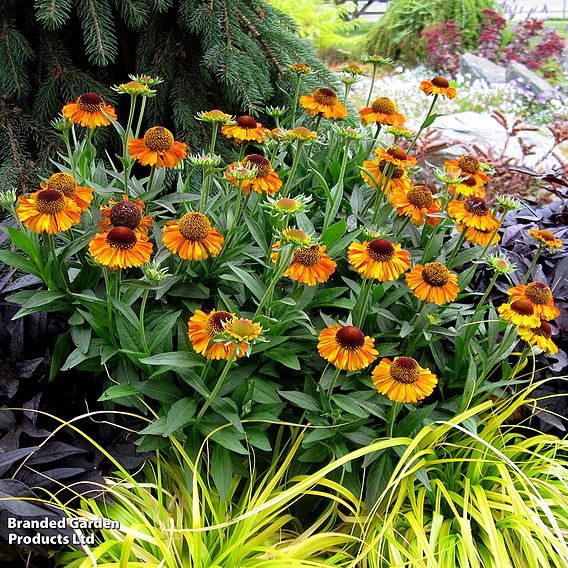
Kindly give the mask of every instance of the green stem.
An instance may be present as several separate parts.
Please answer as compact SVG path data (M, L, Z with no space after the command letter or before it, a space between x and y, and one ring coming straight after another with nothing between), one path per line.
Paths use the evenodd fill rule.
M281 197L287 197L291 184L296 172L304 142L300 140L297 145L296 150L294 154L292 165L288 173L288 178L287 176L286 182L281 192Z
M136 131L134 137L138 139L140 132L141 128L145 109L147 97L143 97L142 100L140 111L137 124Z
M438 97L438 94L434 95L432 103L425 118L418 131L413 139L411 144L407 152L409 154L414 147L420 135L425 128L428 120L432 112Z
M386 437L393 437L395 423L396 419L402 408L402 404L398 402L393 402L390 408L388 418L386 434Z
M400 227L397 231L394 237L394 240L398 240L400 236L401 236L411 219L411 217L406 217Z
M202 370L201 377L200 377L202 381L205 381L209 370L211 367L212 363L212 359L207 359L206 363L203 368Z
M432 243L434 240L440 226L441 225L443 224L443 220L440 220L434 227L424 249L421 260L421 264L425 264L427 260L428 256L427 256Z
M112 298L113 294L112 291L112 287L108 273L109 269L105 267L103 267L102 271L105 282L106 296L107 318L107 328L109 331L110 338L112 343L116 346L117 345L114 334L113 315Z
M56 252L55 245L54 235L48 234L44 234L45 239L48 243L49 253L52 259L52 265L57 273L60 280L63 288L68 287L69 283L67 274L64 276L62 267L61 266ZM59 288L56 278L50 278L51 281L54 288Z
M378 123L376 125L376 130L371 142L369 149L367 153L369 154L372 152L373 148L376 144L379 135L381 130L382 125Z
M126 129L125 129L123 141L123 155L125 163L130 160L128 149L128 141L133 121L136 104L137 95L133 94L135 95L131 95L131 101L129 115ZM129 193L128 188L128 180L130 172L130 166L125 164L124 169L124 190L127 197Z
M144 321L145 315L145 310L148 297L150 290L146 289L143 293L140 310L139 319L139 330L143 348L144 349L144 353L149 354L149 350L145 330L145 325Z
M348 98L351 87L351 84L347 83L345 85L344 104L347 105Z
M376 193L375 206L371 222L371 227L373 227L377 221L381 204L387 187L391 180L392 176L394 172L394 167L390 164L384 169L388 172L383 172L381 177L386 176L380 190Z
M151 170L147 185L146 191L148 194L151 190L153 186L155 173L155 167L151 166Z
M490 239L489 241L483 250L478 260L478 262L482 260L487 252L491 246L498 232L501 227L505 217L507 210L504 210L499 221L499 224L495 230L492 234Z
M237 353L239 352L239 344L236 344L234 349L230 357L227 361L223 370L219 378L218 379L214 388L205 402L197 416L196 421L200 422L205 412L215 399L222 387L225 379L230 368L233 362L235 361Z
M332 202L326 202L326 209L324 217L324 222L322 232L326 230L332 222L343 198L343 183L348 159L349 153L349 147L352 139L346 139L344 148L344 152L341 165L339 176L337 183L334 187L336 188L336 194L333 198Z
M535 267L541 253L543 249L544 245L543 243L540 243L537 251L534 256L530 266L528 270L520 283L524 285L529 280L532 273Z
M119 268L115 271L115 298L120 301L121 281L121 274L122 270L123 269Z
M213 126L213 131L209 150L209 154L212 158L213 157L215 150L217 136L219 127L219 123L214 123Z
M339 376L341 369L337 368L336 368L333 375L328 388L328 396L331 396L337 380Z
M361 289L359 298L357 303L354 309L354 313L353 317L355 327L361 328L365 321L367 313L369 296L371 292L373 284L373 279L371 278L369 279L365 279L363 285Z
M293 256L294 251L292 247L289 247L285 255L282 254L282 250L280 250L275 262L271 281L258 306L253 317L253 320L259 316L263 307L272 299L274 288L288 267ZM266 315L269 316L269 309L267 309Z
M375 82L376 77L376 73L378 64L377 63L373 63L373 69L372 78L368 94L366 103L366 107L370 106L370 102Z
M299 97L300 88L301 84L302 78L300 74L298 74L298 78L295 91L293 103L292 116L291 128L294 128L297 108Z
M208 167L203 170L203 177L201 191L201 197L198 212L203 213L205 208L210 188L212 179L212 174Z
M451 266L451 264L455 257L458 253L464 241L465 241L467 229L465 226L456 244L452 253L446 263L446 265L449 269Z

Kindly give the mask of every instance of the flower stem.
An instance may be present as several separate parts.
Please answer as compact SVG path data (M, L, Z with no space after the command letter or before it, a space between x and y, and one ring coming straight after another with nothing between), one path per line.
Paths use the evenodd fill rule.
M376 224L382 201L389 183L390 183L395 168L390 164L385 168L386 171L385 178L382 184L380 191L377 191L375 202L375 206L372 217L371 222L371 228Z
M149 350L145 330L145 325L144 321L146 304L150 290L146 288L143 293L140 310L139 317L139 330L143 348L144 349L144 353L149 354Z
M263 306L271 301L274 289L277 283L287 269L293 256L294 249L290 246L284 255L282 254L283 250L279 251L274 267L271 281L267 288L267 289L261 300L253 317L253 321L260 314ZM266 315L268 316L270 312L269 308L267 308Z
M370 279L365 279L360 292L359 298L354 310L353 318L355 326L361 328L366 318L368 306L368 301L370 293L372 289L373 283L373 278L368 278Z
M140 133L141 128L145 109L147 97L143 97L139 114L136 130L134 136L136 138L138 138Z
M330 382L328 389L328 396L331 396L337 380L339 376L341 369L337 368L336 368Z
M286 183L281 192L281 197L287 197L291 184L296 172L304 142L300 140L298 143L296 150L294 154L292 165L288 173L288 178L287 176Z
M424 120L415 136L412 141L408 149L407 154L414 148L419 137L422 132L426 127L427 122L432 112L438 97L438 94L434 95L432 103Z
M225 379L230 368L232 364L235 360L239 349L239 344L236 344L234 349L230 357L227 361L223 370L213 390L208 397L197 416L196 421L199 422L202 418L205 412L215 399L222 387Z
M215 151L216 141L218 132L219 124L214 122L213 126L213 130L210 144L209 153L210 156L213 157Z
M462 245L466 237L467 228L465 226L464 229L461 234L456 244L452 253L446 263L447 268L451 268L451 264L457 254L461 248Z
M543 243L540 243L537 251L534 256L530 266L528 270L520 283L524 285L529 280L532 273L535 267L541 253L543 249L544 245Z
M131 99L129 115L127 125L124 133L123 146L123 155L125 163L124 169L124 190L126 195L128 196L128 180L130 172L130 166L125 164L129 161L128 144L128 140L133 122L135 109L136 106L137 94L131 95Z
M377 69L378 65L377 63L373 63L373 69L372 78L367 98L366 103L366 107L370 106L370 102L375 82Z
M301 86L302 78L300 74L298 74L298 77L295 91L294 96L292 112L292 118L291 127L294 128L297 108L299 97L300 88Z
M387 437L391 437L393 436L396 419L402 408L402 404L398 402L393 402L390 408L388 418L386 434Z

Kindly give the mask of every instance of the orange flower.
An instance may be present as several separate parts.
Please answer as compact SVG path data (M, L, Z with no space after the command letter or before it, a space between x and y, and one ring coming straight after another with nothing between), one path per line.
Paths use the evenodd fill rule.
M468 197L476 197L485 198L486 192L483 186L484 185L475 175L471 175L465 179L457 184L453 184L449 186L450 191L455 194L459 194Z
M397 111L396 107L392 100L386 97L382 97L375 100L370 107L366 107L360 110L359 112L362 124L367 125L373 123L399 126L403 125L405 121L405 117Z
M156 126L147 130L142 139L128 138L128 150L131 156L136 159L143 165L148 165L158 168L165 167L172 170L179 162L179 161L187 156L187 145L181 142L175 141L172 133L167 129L161 126Z
M71 227L80 222L81 214L81 210L77 204L71 199L65 196L62 192L51 189L44 189L35 192L28 198L22 196L18 197L19 204L16 211L19 218L29 230L39 234L43 233L52 234L66 231Z
M224 324L233 318L234 314L224 311L219 311L213 310L208 314L200 310L196 310L194 315L189 319L188 326L188 335L194 349L197 353L202 355L207 359L219 360L222 359L226 360L230 359L236 347L236 343L229 343L226 341L214 341L215 338L225 331ZM246 345L241 345L237 357L241 357L245 355L246 351Z
M464 200L453 200L448 203L447 210L449 216L455 220L458 224L462 224L466 226L485 231L495 231L499 226L499 222L489 209L488 205L484 199L476 197L471 197Z
M418 226L423 225L426 220L427 225L434 226L439 222L440 218L428 216L438 214L442 208L439 200L433 198L432 192L428 186L422 184L404 188L396 187L389 198L398 215L410 217L413 224Z
M148 232L148 228L152 226L152 216L143 216L145 205L139 198L134 201L130 201L128 196L124 194L121 201L117 201L113 199L109 200L107 206L101 206L102 218L99 225L102 230L106 231L113 226L122 226L127 227L133 230L140 236L147 236Z
M365 181L379 189L381 189L387 178L385 173L386 166L390 163L385 160L377 160L365 160L362 166L361 175ZM400 168L395 166L390 168L392 171L390 175L390 179L385 189L385 193L389 195L395 190L399 189L406 191L411 185L409 176L405 168ZM367 175L367 170L372 176Z
M539 325L535 327L519 327L518 332L520 337L531 345L535 345L544 352L554 354L558 352L558 348L551 338L552 336L552 329L550 325L547 321L540 321Z
M151 243L145 238L137 236L134 231L126 227L117 226L104 233L97 233L89 245L89 251L94 259L101 264L113 270L120 268L138 267L149 262L153 248Z
M527 327L534 328L540 326L540 318L536 313L532 304L529 300L521 299L500 305L498 311L499 315L506 321L522 327Z
M115 110L112 106L105 104L102 98L97 93L89 92L78 97L76 102L67 104L63 107L62 112L63 116L71 122L91 129L101 126L106 126L111 124L109 117L116 121L117 117Z
M348 257L348 261L356 270L361 275L368 279L372 278L376 279L380 282L393 281L410 268L410 253L402 249L400 244L394 244L384 239L376 239L369 242L358 243L354 242L349 246Z
M465 155L456 160L447 160L444 164L445 169L452 174L456 174L460 177L468 178L472 176L475 178L477 186L483 186L490 178L481 169L481 164L477 158L471 155Z
M460 232L464 232L466 240L472 244L480 246L487 246L490 241L492 246L496 246L499 242L501 238L500 235L493 230L485 230L469 227L459 222L455 228Z
M370 365L374 361L378 355L378 351L374 348L374 339L364 335L362 331L356 327L351 325L342 326L339 324L334 324L321 331L318 338L318 351L321 357L329 362L340 370L355 371L363 369Z
M438 381L436 376L428 369L422 368L415 359L408 357L395 357L393 362L384 357L372 372L372 381L379 393L384 395L394 402L403 403L413 403L424 399L432 393Z
M207 259L210 256L214 257L220 252L225 238L217 232L216 228L212 228L209 219L203 214L196 212L189 212L182 217L179 221L169 221L163 230L162 237L162 241L165 247L182 258L188 260L195 260L199 261Z
M550 250L558 249L563 246L563 242L561 239L557 239L551 231L547 230L540 230L536 227L529 230L529 235L536 239L538 241L546 245Z
M334 272L337 265L325 252L327 246L315 244L311 246L306 246L300 247L294 250L293 258L290 265L283 275L299 282L310 286L314 286L318 283L326 282ZM276 262L278 256L278 252L274 251L271 256L272 262ZM274 246L274 250L279 248L281 242L277 241Z
M427 95L441 95L451 99L455 98L457 94L457 90L453 87L451 87L447 79L438 75L431 80L426 80L421 82L420 89Z
M93 189L84 187L78 186L77 182L73 176L68 173L61 172L51 175L46 184L41 182L40 187L43 189L47 189L59 191L67 197L72 199L81 210L83 212L87 210L93 198Z
M311 115L316 115L320 114L327 119L343 119L349 114L344 105L339 101L337 95L333 90L326 88L318 88L310 95L304 95L300 97L299 102L305 108L307 113Z
M442 264L438 262L431 262L424 265L417 264L406 276L408 286L419 299L441 305L455 300L460 290L457 284L457 275L452 273Z
M393 164L398 168L402 168L402 169L415 166L417 162L416 158L408 155L400 146L392 146L386 150L383 148L379 147L375 149L375 155L380 164L384 160L389 163Z
M246 179L242 181L242 186L243 194L248 195L253 190L258 193L266 192L269 196L277 192L282 186L282 182L277 174L273 169L270 160L263 156L258 154L251 154L243 157L242 164L248 168L255 165L258 169L257 175L251 179ZM235 185L240 184L237 179L230 175L231 167L236 165L236 161L227 168L225 175L230 182Z
M224 136L228 138L232 138L237 142L252 141L260 143L266 141L270 130L264 127L251 116L244 115L237 118L236 123L230 123L222 126L221 131Z
M544 282L535 281L525 285L520 285L513 287L508 290L508 294L511 302L519 300L528 300L532 305L536 314L543 320L549 321L554 319L560 315L560 311L555 305L550 287Z

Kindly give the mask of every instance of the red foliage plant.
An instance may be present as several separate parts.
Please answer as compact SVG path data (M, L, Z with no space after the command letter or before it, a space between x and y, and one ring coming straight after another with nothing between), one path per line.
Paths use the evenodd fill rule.
M507 24L506 19L502 17L499 13L493 10L485 9L482 10L483 18L479 28L481 32L478 44L478 51L479 55L493 61L498 60L499 50L501 45L503 32Z
M421 36L425 38L425 63L439 72L445 75L455 77L459 69L459 63L462 41L462 36L459 25L451 20L429 26L421 32Z

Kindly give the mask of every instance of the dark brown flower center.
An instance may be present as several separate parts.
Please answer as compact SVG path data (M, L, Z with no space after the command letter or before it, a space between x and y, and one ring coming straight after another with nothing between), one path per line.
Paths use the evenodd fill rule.
M132 202L128 201L122 201L113 205L110 211L109 218L110 221L113 226L123 226L133 230L138 227L142 218L142 213L139 207Z
M338 330L336 334L336 342L342 347L346 349L355 350L363 347L365 341L365 337L362 331L355 326L347 325Z
M63 172L52 174L52 176L48 179L47 185L47 189L59 191L63 193L67 197L71 197L74 193L77 186L76 180L69 174Z
M473 187L477 185L477 179L474 177L476 176L470 176L460 183L468 187Z
M458 165L462 171L471 174L475 174L479 171L480 167L480 162L474 157L470 155L466 155L461 157L458 161Z
M100 111L102 109L104 102L101 97L97 94L92 92L88 92L78 97L77 102L79 109L85 112L90 112L92 113Z
M434 77L431 81L434 86L441 88L447 88L449 87L449 83L447 79L441 76Z
M293 262L296 262L305 266L313 266L320 262L322 258L322 253L320 245L314 245L310 247L302 247L294 251Z
M551 291L549 287L546 283L542 282L532 282L526 286L525 294L527 298L534 304L545 304L549 303L552 299L552 295Z
M237 125L242 128L247 129L253 129L257 128L257 122L252 116L246 115L244 115L237 118Z
M407 153L401 148L397 146L393 146L387 150L387 154L395 159L403 161L407 159L408 157Z
M549 339L552 335L552 328L549 323L545 321L541 321L541 324L539 328L537 328L533 329L533 331L536 335L543 336Z
M185 238L192 241L200 241L204 239L209 235L211 228L210 222L206 216L197 212L189 212L181 218L178 224L178 229L181 235Z
M338 102L338 98L335 92L328 88L317 88L312 95L314 100L318 103L322 105L328 106L332 106Z
M524 299L520 299L515 301L511 303L511 309L521 315L530 316L534 314L534 308L532 304L529 300Z
M427 186L421 185L417 185L410 188L407 193L407 198L410 203L414 206L418 208L429 208L433 203L433 198L431 190Z
M384 97L380 97L373 102L371 106L373 113L380 113L388 115L393 115L396 111L396 107L392 100L388 98Z
M263 178L268 176L272 170L270 160L263 156L258 154L251 154L244 157L243 162L247 167L252 165L257 166L258 170L257 177Z
M45 189L38 192L35 202L35 209L41 213L48 214L55 214L65 210L65 198L62 192L50 189Z
M395 249L393 245L388 241L384 239L376 239L369 242L366 247L367 253L374 260L383 262L391 260L395 254Z
M482 198L476 197L470 197L464 201L464 209L468 212L476 216L480 216L481 217L487 215L489 211L486 201Z
M433 287L441 287L447 284L449 280L450 273L448 269L442 264L438 262L430 262L425 265L422 274L422 279L428 284Z
M218 311L209 315L206 326L208 333L210 337L214 337L215 335L224 331L223 323L231 319L232 319L233 315L228 312L224 311Z
M390 372L391 378L400 383L411 384L416 382L420 376L420 371L418 363L413 358L407 357L396 357L390 368Z
M107 244L114 248L123 249L131 249L135 246L137 239L135 232L127 227L120 226L116 227L113 227L107 234L106 240Z
M156 126L147 130L144 136L144 145L152 151L161 152L170 150L174 143L174 136L169 130L161 126Z
M550 231L545 229L540 231L540 236L546 241L554 241L555 239L554 234Z
M404 170L401 168L395 166L390 162L384 159L379 162L378 168L383 173L388 165L391 172L391 180L400 179L404 174Z

